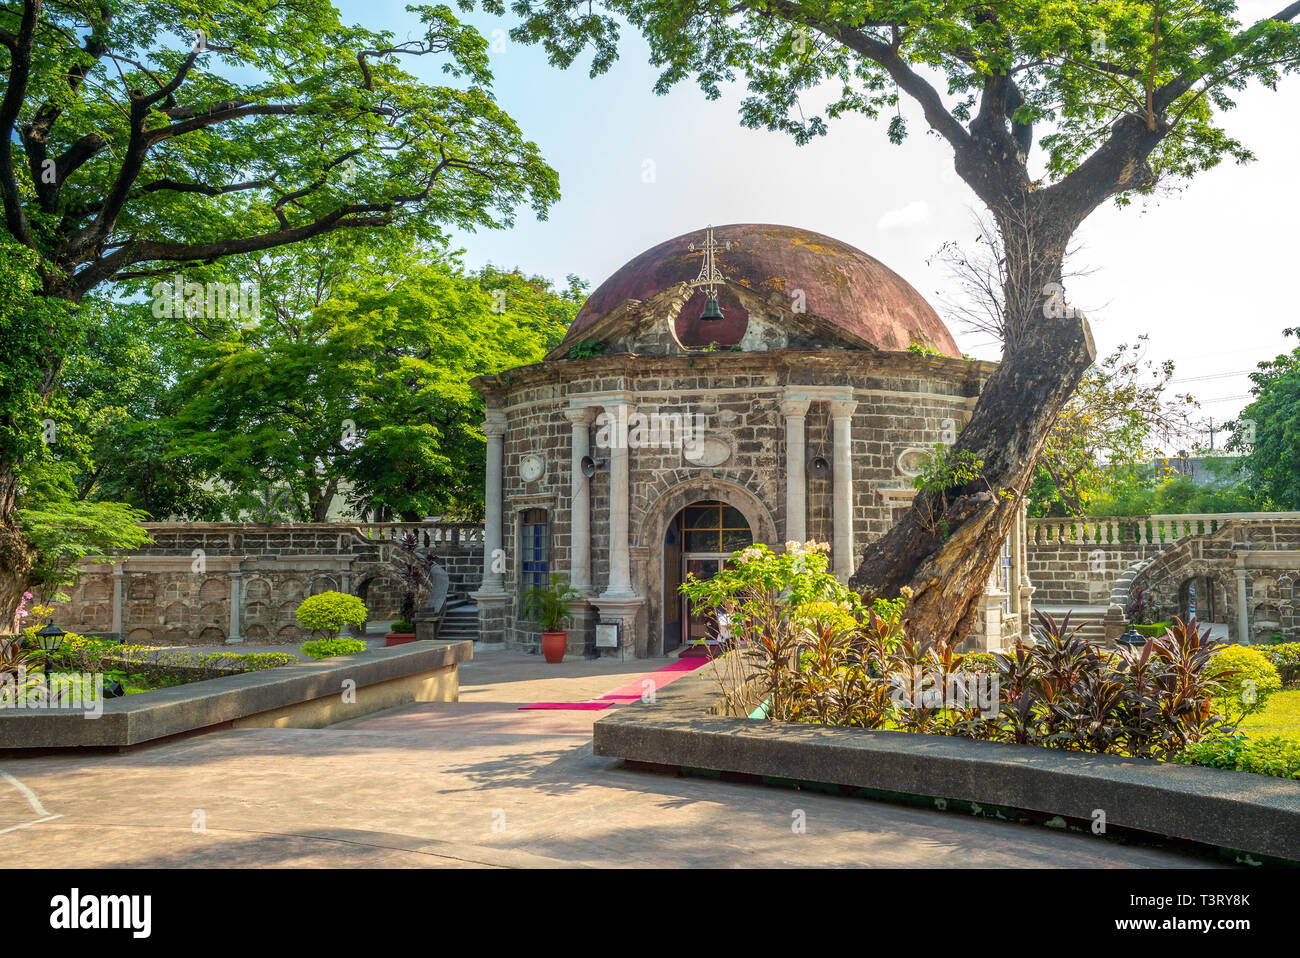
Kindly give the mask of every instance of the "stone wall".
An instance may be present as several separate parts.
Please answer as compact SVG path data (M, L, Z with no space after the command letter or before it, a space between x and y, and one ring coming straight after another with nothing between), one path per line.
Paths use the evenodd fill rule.
M1028 545L1028 573L1035 590L1033 598L1035 606L1054 608L1106 607L1115 581L1137 562L1160 551L1160 545L1131 543L1085 543L1050 541Z
M110 562L89 564L67 603L56 604L55 621L68 631L119 636L138 644L298 643L305 638L293 614L304 597L333 589L362 597L374 622L396 618L404 590L394 560L394 538L409 529L418 533L422 546L449 572L451 593L465 593L478 586L482 572L481 526L426 523L367 525L307 524L165 523L145 525L153 541L135 552Z

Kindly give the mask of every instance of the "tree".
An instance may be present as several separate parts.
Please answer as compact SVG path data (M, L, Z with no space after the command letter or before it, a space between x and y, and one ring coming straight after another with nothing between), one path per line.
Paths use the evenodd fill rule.
M692 76L710 99L742 72L751 92L740 107L742 124L789 132L800 143L827 132L827 120L856 112L876 117L906 96L919 105L926 123L953 151L956 171L989 210L1006 255L1004 352L956 446L984 465L975 480L919 492L912 508L888 533L869 545L850 583L863 594L893 597L906 585L915 590L907 625L920 639L957 640L968 634L985 584L1018 512L1051 426L1096 355L1087 321L1063 302L1062 268L1069 240L1086 217L1107 200L1126 201L1163 181L1189 177L1228 156L1244 162L1251 154L1219 126L1216 115L1233 107L1232 94L1252 80L1271 86L1300 58L1299 1L1246 28L1236 22L1234 3L1154 0L953 3L948 0L881 0L848 4L833 0L701 0L669 4L654 0L515 0L511 7L522 19L511 36L543 45L552 63L566 68L590 46L592 75L607 71L617 56L621 17L643 33L660 74L654 90L659 93ZM820 114L802 101L823 83L833 98ZM900 112L887 127L891 141L902 142L910 131ZM504 0L483 0L488 11L504 12Z
M26 301L24 327L39 330L42 346L24 353L22 394L42 402L55 391L75 325L65 322L66 309L102 286L162 276L239 254L258 253L330 234L384 228L430 237L441 222L470 227L508 225L522 203L542 215L558 194L557 177L492 98L486 41L443 6L410 7L425 27L420 38L398 43L390 34L344 25L327 1L218 0L201 6L176 0L139 4L118 0L55 4L23 0L0 7L0 67L4 72L0 111L0 199L8 240L31 254L21 265L36 281L20 283ZM0 444L0 546L7 569L30 565L13 520L22 457L39 433L31 401L0 411L19 438ZM401 69L402 57L436 56L457 85L425 86ZM19 595L9 574L0 579L0 614L14 609Z
M488 268L478 275L466 273L456 258L430 246L400 252L392 243L381 258L367 246L310 243L257 265L264 317L254 325L221 329L208 319L182 321L195 334L190 366L172 393L177 415L164 425L175 440L169 455L183 457L229 486L249 506L273 489L281 490L291 518L323 522L337 493L348 492L358 511L415 521L431 514L481 514L483 446L481 400L467 382L471 377L534 361L559 342L579 306L575 296L554 294L544 280Z
M1037 515L1085 516L1096 499L1117 492L1130 477L1147 475L1155 459L1171 455L1165 445L1190 429L1189 411L1198 407L1189 394L1169 395L1169 385L1175 369L1172 360L1159 363L1144 358L1144 334L1135 345L1122 344L1085 373L1075 394L1068 400L1045 440L1029 495Z
M1266 495L1282 510L1300 510L1300 344L1290 352L1261 363L1257 372L1251 373L1253 401L1245 407L1233 425L1233 436L1228 445L1229 449L1243 453L1242 466L1257 491ZM1300 337L1300 327L1285 330L1286 335Z

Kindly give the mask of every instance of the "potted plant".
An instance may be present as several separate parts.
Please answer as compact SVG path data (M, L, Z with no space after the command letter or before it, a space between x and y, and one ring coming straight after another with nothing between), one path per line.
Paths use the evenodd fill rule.
M385 636L385 646L389 647L414 641L416 637L415 625L411 622L403 619L394 622Z
M542 649L546 662L556 664L562 661L566 650L567 634L565 627L570 618L569 602L580 597L580 593L570 587L567 581L558 575L552 575L549 587L530 588L525 594L523 606L525 615L542 629Z

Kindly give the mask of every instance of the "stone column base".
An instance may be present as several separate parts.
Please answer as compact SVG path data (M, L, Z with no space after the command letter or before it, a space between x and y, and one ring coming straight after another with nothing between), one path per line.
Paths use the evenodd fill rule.
M438 627L441 620L441 613L420 610L414 614L415 631L417 640L433 640L437 638Z
M586 596L574 600L569 604L571 619L566 645L566 654L585 656L591 656L595 650L595 625L597 618L597 611L590 603L590 599Z
M598 650L602 656L623 658L630 654L634 657L642 658L646 656L645 599L639 595L621 596L601 595L591 600L593 606L599 611L599 623L619 623L619 648L602 648Z
M504 645L506 642L510 596L504 592L479 592L469 594L475 600L478 610L479 631L478 642L486 644Z
M1113 603L1109 605L1103 621L1104 641L1109 646L1114 646L1117 640L1127 631L1128 623L1123 608L1119 605Z

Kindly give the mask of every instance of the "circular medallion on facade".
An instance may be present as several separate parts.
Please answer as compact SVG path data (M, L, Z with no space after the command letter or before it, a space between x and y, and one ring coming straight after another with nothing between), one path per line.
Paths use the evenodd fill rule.
M703 437L684 442L682 447L683 457L687 462L693 465L707 467L715 467L723 464L732 456L732 450L730 444L723 439L716 437Z
M522 457L520 465L520 475L524 482L528 483L535 482L543 476L545 471L545 461L541 456L534 454L528 454Z
M897 461L897 468L904 477L914 478L922 473L927 457L931 455L933 450L921 447L910 447L903 450L899 455Z

